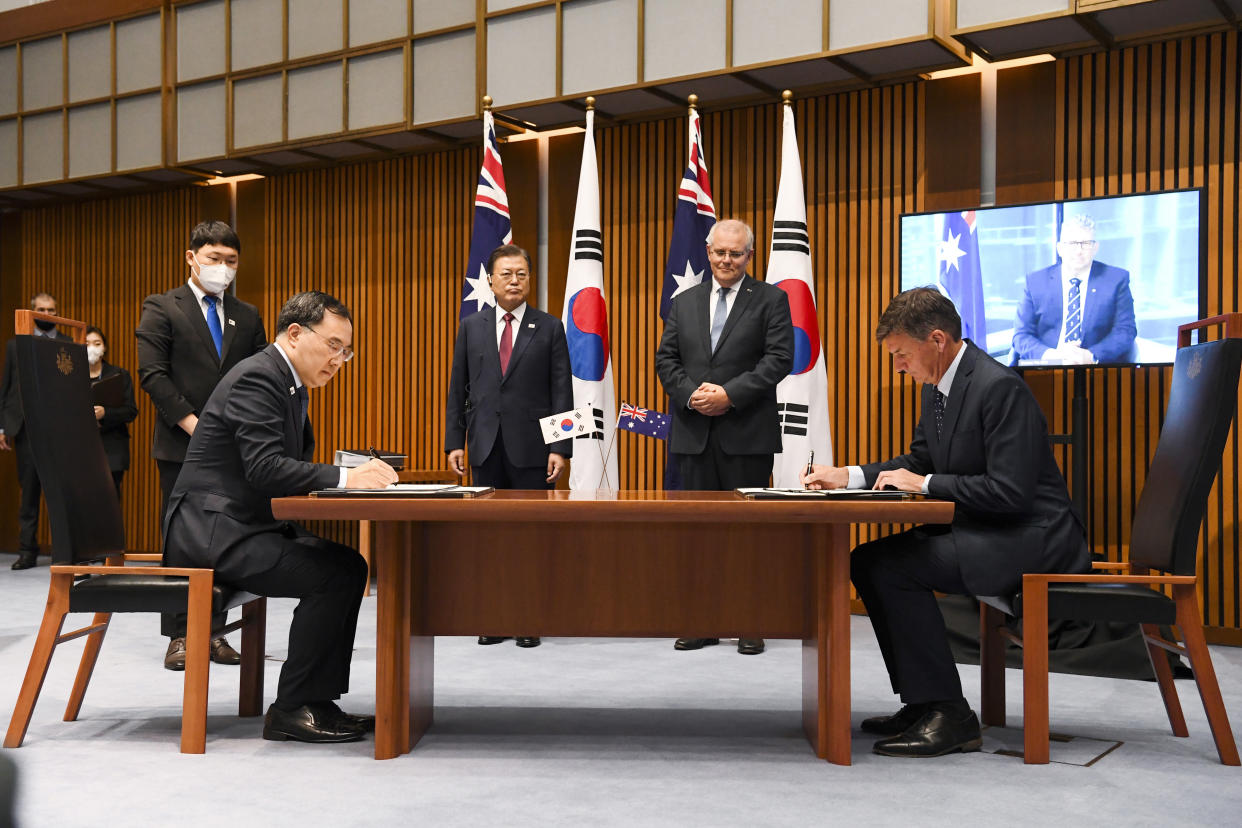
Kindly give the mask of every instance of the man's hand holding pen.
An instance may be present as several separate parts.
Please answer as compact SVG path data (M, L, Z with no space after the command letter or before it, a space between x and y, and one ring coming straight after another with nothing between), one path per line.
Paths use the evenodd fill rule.
M815 465L809 462L807 470L803 473L801 482L804 488L813 489L832 489L845 488L848 483L848 472L845 468L825 465Z
M363 489L382 488L397 482L398 478L396 471L380 458L377 451L371 446L369 453L373 459L348 471L346 479L346 487Z

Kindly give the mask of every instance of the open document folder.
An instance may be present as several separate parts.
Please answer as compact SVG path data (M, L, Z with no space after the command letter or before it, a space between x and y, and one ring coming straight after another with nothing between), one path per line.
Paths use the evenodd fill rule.
M873 499L884 500L898 500L920 498L924 496L896 490L850 489L817 490L798 488L778 488L757 487L753 488L737 488L734 492L747 499L816 499L829 500L852 499L869 500Z
M451 484L396 483L383 488L337 488L312 491L310 496L319 497L392 497L471 498L492 493L495 489L489 486L462 486Z

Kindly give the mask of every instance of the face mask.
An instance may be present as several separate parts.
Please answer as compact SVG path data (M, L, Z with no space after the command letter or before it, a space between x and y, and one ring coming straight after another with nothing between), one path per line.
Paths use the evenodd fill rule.
M97 346L87 345L86 350L89 364L93 366L98 364L101 360L105 350L103 346Z
M200 285L205 292L211 294L221 294L233 281L236 274L236 269L223 264L212 264L204 265L200 263L197 276Z
M55 329L55 324L45 320L35 320L36 327L45 332L49 332Z

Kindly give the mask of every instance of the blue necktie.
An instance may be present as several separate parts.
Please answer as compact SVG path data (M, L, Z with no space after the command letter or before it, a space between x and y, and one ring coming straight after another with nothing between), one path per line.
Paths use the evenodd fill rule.
M296 390L296 394L299 400L301 416L300 421L304 426L307 420L309 399L306 385L301 385Z
M728 313L727 298L730 288L720 287L718 291L719 296L719 300L716 306L710 331L710 342L713 353L716 348L719 339L724 328Z
M208 311L206 317L207 324L215 346L218 357L222 355L222 344L223 334L219 316L216 310L217 297L210 295L205 295L204 300L207 304Z
M945 395L937 389L934 389L933 406L936 428L938 438L942 435L944 414L945 410Z
M1066 312L1065 337L1066 343L1082 341L1082 322L1080 289L1081 279L1076 277L1071 279Z

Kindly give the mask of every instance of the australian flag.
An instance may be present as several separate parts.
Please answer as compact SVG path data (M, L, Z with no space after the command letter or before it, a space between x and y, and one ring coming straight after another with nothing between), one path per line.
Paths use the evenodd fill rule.
M667 439L669 433L670 423L669 416L665 413L637 407L623 402L620 407L618 422L618 429L660 439Z
M938 257L939 263L938 276L942 292L952 300L961 317L964 337L970 338L979 347L987 350L987 334L976 220L976 211L946 213Z
M673 296L698 285L710 271L706 251L706 236L717 220L703 150L699 116L696 110L691 110L689 120L689 148L688 165L679 186L670 245L663 278L659 316L666 319Z
M486 261L495 247L512 242L510 215L501 160L496 137L493 116L489 110L484 112L484 133L483 160L477 187L469 259L464 280L459 318L463 319L496 302L487 280Z

